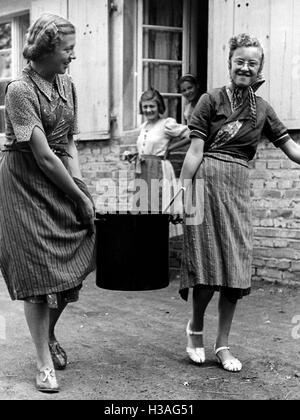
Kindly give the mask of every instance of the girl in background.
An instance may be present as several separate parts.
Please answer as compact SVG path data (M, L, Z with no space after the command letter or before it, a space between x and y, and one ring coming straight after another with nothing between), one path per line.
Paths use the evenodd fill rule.
M170 199L177 191L178 187L173 167L171 163L166 157L169 151L181 145L189 143L189 128L185 125L179 124L172 118L167 118L163 117L166 108L163 98L157 90L150 89L142 93L139 104L140 112L145 118L145 120L141 127L137 142L136 168L135 169L137 179L143 179L148 184L148 208L143 210L150 210L163 211L169 203ZM155 189L151 192L151 184L154 180L159 182L166 179L166 189L163 188ZM171 226L170 237L181 234L181 226ZM172 145L173 139L179 139L178 143ZM171 186L171 191L167 188Z
M180 78L178 82L178 86L180 91L185 99L184 110L184 117L187 124L189 124L194 109L200 97L200 89L199 84L195 76L191 74L186 74Z

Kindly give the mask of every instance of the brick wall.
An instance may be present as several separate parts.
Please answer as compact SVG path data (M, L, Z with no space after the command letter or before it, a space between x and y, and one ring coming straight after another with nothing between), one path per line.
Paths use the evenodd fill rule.
M97 211L106 212L118 210L121 211L128 211L130 203L130 191L128 191L128 185L135 176L128 163L121 160L120 155L125 149L130 151L131 147L125 146L121 146L118 141L92 141L90 142L79 142L77 146L79 154L79 160L84 180L87 184L94 199Z
M254 231L254 254L253 277L283 283L293 284L300 283L300 166L289 160L280 149L274 148L269 142L265 141L260 146L255 161L252 162L251 175ZM292 137L297 141L300 137L299 133L291 132Z

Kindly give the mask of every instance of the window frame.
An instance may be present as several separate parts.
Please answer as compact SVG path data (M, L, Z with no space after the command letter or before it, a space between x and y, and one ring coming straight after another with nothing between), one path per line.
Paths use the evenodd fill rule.
M137 19L137 64L137 103L143 91L143 66L144 62L154 62L165 63L170 62L170 64L181 64L181 70L183 75L189 71L189 58L191 54L191 40L189 36L191 27L191 22L190 18L191 10L191 4L192 0L182 0L183 4L183 16L182 27L168 27L160 25L149 25L143 23L143 0L138 0L137 11L138 14ZM167 30L173 32L182 32L182 60L171 60L147 59L143 57L143 30L146 29ZM181 98L182 96L180 93L160 92L164 98ZM184 121L183 117L184 101L181 101L181 120ZM137 120L137 125L142 124L142 116L138 115Z
M11 23L11 57L12 61L11 74L11 78L3 78L0 80L11 80L17 77L20 72L24 66L25 61L22 56L23 42L23 37L24 33L22 33L21 28L21 19L27 17L30 25L30 10L26 9L26 10L13 14L5 15L0 17L0 23ZM0 132L0 141L3 141L5 137L5 132ZM5 105L0 105L0 109L5 109Z

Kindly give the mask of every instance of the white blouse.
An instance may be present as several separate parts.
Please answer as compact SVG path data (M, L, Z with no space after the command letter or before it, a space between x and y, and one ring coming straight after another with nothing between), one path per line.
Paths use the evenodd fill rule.
M147 121L142 124L138 138L137 143L137 149L139 155L149 155L164 156L168 145L171 140L177 138L181 140L189 138L189 130L186 125L178 124L174 118L161 118L153 125L147 127Z

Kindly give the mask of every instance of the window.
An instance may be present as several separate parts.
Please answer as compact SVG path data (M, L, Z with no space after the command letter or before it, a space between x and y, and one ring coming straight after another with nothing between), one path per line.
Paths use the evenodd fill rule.
M124 0L123 75L123 129L128 139L134 138L135 131L141 120L139 114L138 103L141 93L148 88L152 87L160 91L165 100L167 110L165 115L175 118L178 122L182 121L182 99L176 84L183 73L194 73L200 82L201 91L206 91L207 73L207 37L208 15L208 0L155 0Z
M26 31L29 25L29 14L18 16L6 20L4 19L0 19L0 133L5 132L4 115L4 99L6 87L10 80L18 75L25 63L22 54L22 50Z
M160 91L165 100L167 110L165 114L181 121L181 96L178 92L177 83L182 74L183 60L183 0L143 0L143 12L142 35L143 39L142 56L142 91L152 87Z
M134 130L140 122L138 102L142 91L152 87L160 91L165 100L167 116L171 116L180 121L182 116L181 96L178 92L177 83L183 71L185 51L184 44L184 17L189 0L129 0L124 2L124 42L123 65L123 127L124 131Z
M0 24L0 132L4 132L4 99L5 91L7 84L11 79L12 75L11 66L11 59L12 51L11 44L12 46L11 39L11 22L5 22Z

